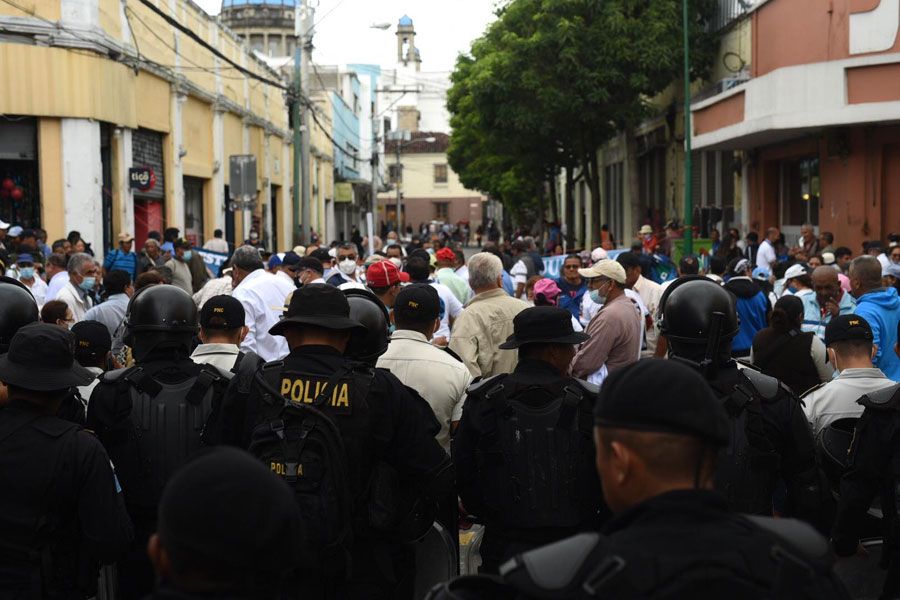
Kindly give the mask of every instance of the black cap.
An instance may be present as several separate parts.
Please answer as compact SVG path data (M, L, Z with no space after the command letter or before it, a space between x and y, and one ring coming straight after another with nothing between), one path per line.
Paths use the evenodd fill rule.
M594 412L594 420L596 425L643 431L679 434L701 439L722 446L729 444L729 420L721 403L716 397L706 381L697 371L676 361L648 358L613 372L603 384Z
M281 266L286 267L290 267L295 269L302 259L297 253L292 251L286 252L281 260Z
M296 271L311 270L315 271L321 275L324 274L324 268L321 260L318 259L311 256L301 257L296 266Z
M173 241L173 248L180 248L189 249L193 246L190 241L184 238L179 238Z
M322 262L329 262L334 260L326 249L320 247L316 249L309 254L309 257L315 258Z
M74 335L66 329L58 326L40 323L31 323L19 329L12 339L8 353L0 357L0 381L30 390L41 391L53 391L75 386L87 385L94 379L94 375L74 360Z
M107 327L100 322L88 320L76 323L70 328L75 337L75 349L74 351L75 359L80 362L86 360L91 361L95 360L110 351L112 343L110 333Z
M437 290L429 284L417 283L403 287L396 298L394 306L394 314L403 320L415 323L424 323L431 322L440 317L441 303Z
M873 334L870 326L866 319L857 315L849 314L836 316L826 325L824 340L826 347L836 342L855 340L873 341Z
M350 330L358 334L364 334L366 330L365 326L350 317L350 307L346 296L336 287L325 284L313 284L303 286L290 294L286 301L287 309L282 319L268 330L271 335L282 335L285 330L293 324L306 324L334 330Z
M534 343L580 344L590 338L584 332L575 332L572 323L572 314L567 310L551 306L539 306L526 309L518 313L513 319L514 333L498 348L503 349L516 349L525 344Z
M162 543L174 556L199 557L205 563L224 564L241 573L271 573L274 579L301 562L304 534L300 512L291 489L256 458L241 450L220 446L201 453L175 473L164 489L158 508L158 532Z
M219 295L209 298L200 310L200 325L203 329L232 330L242 327L245 323L245 311L241 302L229 295Z
M699 265L696 257L689 254L684 256L683 256L679 262L679 271L683 274L697 274L699 270Z

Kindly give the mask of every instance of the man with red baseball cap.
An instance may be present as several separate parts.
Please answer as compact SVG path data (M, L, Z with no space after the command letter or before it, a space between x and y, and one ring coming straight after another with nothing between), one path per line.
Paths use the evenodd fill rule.
M410 282L408 274L401 272L390 260L383 260L370 265L366 273L366 282L368 287L381 301L388 309L393 308L396 298L399 293L401 284Z
M457 252L448 247L439 249L436 253L437 267L435 274L435 279L449 288L461 303L465 305L468 300L472 297L473 293L466 280L456 274L455 270L458 263Z

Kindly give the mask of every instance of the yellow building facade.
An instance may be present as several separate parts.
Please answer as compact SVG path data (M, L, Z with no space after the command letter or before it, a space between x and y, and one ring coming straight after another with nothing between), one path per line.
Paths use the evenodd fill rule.
M198 246L220 228L231 243L240 243L253 227L272 249L291 246L294 235L291 187L290 133L283 79L249 53L242 41L189 0L34 0L22 3L0 3L0 80L8 83L0 88L0 191L0 219L25 227L44 227L51 241L75 229L96 249L114 247L119 231L131 231L140 245L149 231L175 226ZM250 210L230 210L229 157L237 155L256 156L256 205Z

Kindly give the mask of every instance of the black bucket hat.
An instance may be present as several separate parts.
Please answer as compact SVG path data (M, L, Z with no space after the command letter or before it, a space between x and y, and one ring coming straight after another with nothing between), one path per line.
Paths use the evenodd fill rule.
M525 309L516 315L513 322L515 332L498 348L503 349L516 349L526 344L539 343L579 344L589 339L588 335L582 332L575 332L572 323L572 314L568 311L557 307L547 306L539 306Z
M87 385L95 378L94 374L77 363L74 358L75 337L70 331L56 325L33 323L23 327L13 336L8 353L0 357L0 381L29 390L40 391L60 390L70 387Z
M293 324L310 325L333 330L349 330L356 335L364 335L368 329L358 321L350 318L350 306L346 296L336 287L325 284L312 284L303 286L292 293L287 301L286 311L282 319L268 330L271 335L282 335L285 330Z

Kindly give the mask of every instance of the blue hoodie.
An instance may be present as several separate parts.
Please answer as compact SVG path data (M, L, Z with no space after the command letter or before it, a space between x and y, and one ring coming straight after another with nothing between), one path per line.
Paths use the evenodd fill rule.
M864 317L869 324L873 333L873 343L877 345L877 351L873 362L887 377L895 381L900 381L900 358L896 354L894 350L898 340L898 323L900 323L900 298L895 288L886 288L876 289L857 298L857 306L855 314Z

